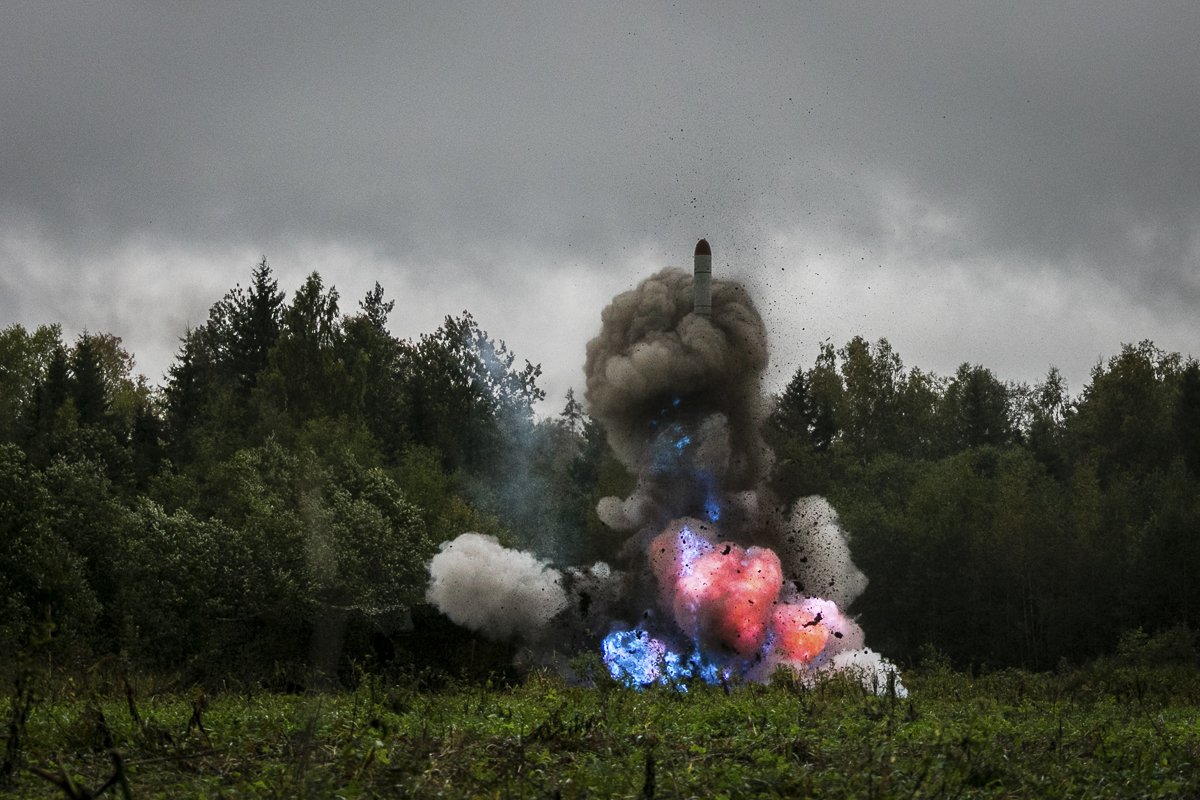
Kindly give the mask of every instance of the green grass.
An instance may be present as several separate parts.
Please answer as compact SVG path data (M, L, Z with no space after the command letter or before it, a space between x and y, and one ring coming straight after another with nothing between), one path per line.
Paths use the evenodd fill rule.
M832 682L807 690L786 681L734 689L694 687L686 695L665 689L636 692L609 684L583 689L541 674L511 688L460 685L420 692L414 680L388 684L370 677L354 692L302 695L223 693L206 699L191 693L155 694L145 687L135 695L141 724L134 722L123 690L61 685L37 699L25 729L22 766L1 798L61 798L69 795L31 768L95 790L114 773L113 749L120 754L130 796L183 798L304 797L790 797L1184 797L1200 795L1200 671L1191 666L1155 667L1110 664L1045 676L1013 671L973 678L935 667L906 675L910 698L874 697L851 683ZM0 702L0 721L10 719L11 698ZM189 723L199 706L203 731ZM104 796L122 797L122 787L115 783Z

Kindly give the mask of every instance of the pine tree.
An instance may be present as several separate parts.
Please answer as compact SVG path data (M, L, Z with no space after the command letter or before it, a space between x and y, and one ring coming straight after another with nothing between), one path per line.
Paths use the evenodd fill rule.
M824 342L813 367L807 377L807 386L811 399L812 427L811 434L814 447L821 452L827 450L841 436L840 416L845 394L845 388L836 366L836 359L833 345Z
M393 462L397 459L407 439L403 418L403 404L398 374L401 344L387 329L388 316L394 308L396 302L384 300L384 290L377 282L359 304L359 313L344 320L342 326L341 359L350 378L350 385L347 395L348 410L361 417L386 459Z
M70 392L75 404L81 425L98 425L106 422L108 415L108 407L105 382L98 351L92 336L85 332L79 339L72 353L70 363Z
M237 295L233 307L232 327L233 339L231 343L232 366L243 396L248 396L256 385L261 372L268 367L270 352L277 342L280 333L284 294L280 290L264 255L253 271L251 284L247 293Z
M1180 389L1176 411L1177 439L1186 464L1193 474L1200 475L1200 363L1193 359L1188 361L1180 380Z
M813 411L813 399L808 387L808 376L803 368L797 370L782 394L771 417L771 422L785 434L794 437L809 440L812 435L814 426Z

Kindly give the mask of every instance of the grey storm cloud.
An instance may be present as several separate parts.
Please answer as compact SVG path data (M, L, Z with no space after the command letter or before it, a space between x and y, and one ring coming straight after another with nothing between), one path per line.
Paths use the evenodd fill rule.
M288 241L337 242L400 267L436 263L450 314L462 309L452 289L462 283L536 281L533 270L624 269L604 286L619 290L635 283L630 264L640 255L681 264L700 234L715 242L717 265L754 269L770 259L763 251L778 232L841 243L856 253L887 253L913 264L1002 264L1012 279L1047 272L1100 279L1158 314L1183 314L1200 300L1200 82L1200 5L1191 2L978 4L962 2L582 4L545 3L329 4L18 3L6 4L0 29L0 215L0 321L27 316L31 307L67 315L83 298L62 287L131 241L196 250L229 247L268 253ZM609 291L583 310L595 324ZM55 267L51 274L32 266L31 248ZM57 288L66 293L54 306L42 298ZM163 287L181 282L164 266Z

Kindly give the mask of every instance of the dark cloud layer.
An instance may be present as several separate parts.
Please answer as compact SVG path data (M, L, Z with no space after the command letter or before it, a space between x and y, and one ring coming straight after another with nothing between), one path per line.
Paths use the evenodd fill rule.
M863 292L855 263L881 263L895 292L963 278L962 297L994 290L994 270L1011 282L1055 280L1067 295L1112 291L1094 313L1112 315L1111 296L1123 298L1131 316L1096 329L1126 339L1189 329L1184 316L1200 301L1200 82L1200 6L1191 2L1022 4L805 2L736 7L726 4L347 4L300 11L295 4L9 4L0 37L0 323L53 312L70 325L101 324L77 308L103 299L119 321L124 299L70 288L100 262L118 276L129 253L297 253L335 243L349 254L339 279L355 281L355 257L385 270L350 288L355 295L375 279L401 289L424 267L447 304L428 316L457 312L483 286L508 299L495 305L493 332L529 343L521 355L544 360L535 343L556 334L509 318L540 278L604 291L571 312L591 321L574 331L579 361L602 306L650 264L683 263L699 234L714 241L716 269L755 274L761 287L806 304L797 280L818 284L838 270ZM178 274L165 262L153 281L138 284L174 316L188 317L249 271L248 262L217 279ZM919 341L950 334L934 320L901 315L877 322L878 334ZM819 309L779 309L768 323L822 324ZM1093 360L1098 352L1051 352L1029 368L1035 375L1052 362ZM147 327L131 313L124 334L135 350ZM871 327L860 313L847 313L845 326ZM1004 363L1002 344L979 353Z

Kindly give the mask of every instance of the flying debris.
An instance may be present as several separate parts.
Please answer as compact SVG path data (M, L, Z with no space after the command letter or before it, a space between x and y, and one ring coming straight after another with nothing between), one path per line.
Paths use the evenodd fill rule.
M866 647L863 630L846 611L868 582L851 560L848 539L834 509L821 497L801 498L790 506L780 504L768 485L773 457L761 434L768 404L761 385L768 358L766 328L749 292L735 281L712 280L710 244L703 238L696 244L694 273L667 267L612 299L601 315L601 330L587 345L585 368L588 413L604 427L613 455L638 479L629 497L602 497L595 512L611 533L609 558L590 567L553 568L536 554L514 552L479 534L466 534L446 545L431 565L430 600L452 619L485 634L525 643L525 663L561 663L584 647L598 648L612 677L634 687L665 683L685 690L688 682L766 681L778 669L789 670L808 683L833 673L856 675L869 688L905 693L893 665Z
M694 255L694 313L701 316L710 317L712 312L711 289L712 259L710 246L706 239L702 238L697 243Z

